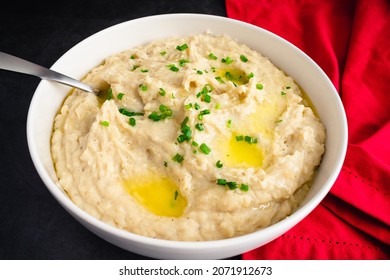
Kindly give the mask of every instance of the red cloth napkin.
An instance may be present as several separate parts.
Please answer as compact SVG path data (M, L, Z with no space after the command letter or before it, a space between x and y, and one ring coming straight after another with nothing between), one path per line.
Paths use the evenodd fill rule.
M254 24L270 31L286 39L301 49L320 65L330 78L341 96L347 115L349 127L349 139L347 155L341 172L330 192L318 207L300 223L282 236L260 248L243 254L243 259L390 259L390 2L386 0L342 0L226 0L227 13L229 17Z

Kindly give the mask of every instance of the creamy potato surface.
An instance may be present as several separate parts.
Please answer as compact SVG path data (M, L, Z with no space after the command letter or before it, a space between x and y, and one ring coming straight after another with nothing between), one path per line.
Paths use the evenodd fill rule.
M98 219L122 229L149 237L173 240L199 241L222 239L246 234L268 226L290 215L300 204L309 189L311 180L324 152L325 129L304 98L297 84L262 55L226 36L201 34L182 38L167 38L110 56L86 76L84 82L107 92L99 98L92 94L76 90L67 98L55 119L51 150L60 184L75 204Z

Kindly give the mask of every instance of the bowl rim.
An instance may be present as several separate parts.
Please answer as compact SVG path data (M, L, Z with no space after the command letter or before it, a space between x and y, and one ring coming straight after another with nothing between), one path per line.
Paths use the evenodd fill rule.
M298 223L314 210L328 193L336 180L341 170L347 149L348 136L347 121L342 102L333 84L323 70L310 57L297 47L285 39L265 29L255 25L235 19L222 16L208 14L186 13L173 13L171 14L161 14L142 17L133 19L115 24L101 30L87 37L75 45L67 51L52 65L51 69L56 69L65 56L97 36L102 36L106 33L132 23L173 17L190 19L188 17L215 19L224 22L231 22L245 28L257 29L262 31L275 40L279 40L286 44L301 56L321 73L327 81L328 85L332 90L335 101L342 110L342 114L341 125L344 127L338 155L337 162L325 183L326 187L322 187L304 207L300 207L289 216L277 223L251 233L240 236L225 239L205 241L181 241L158 239L141 235L121 229L117 228L98 219L89 214L74 204L48 175L42 163L40 162L33 135L33 131L32 127L33 123L32 114L36 101L36 93L41 91L45 86L48 81L41 81L35 91L31 101L27 116L27 123L26 127L28 148L34 165L40 177L49 191L65 210L73 216L77 216L91 225L104 231L124 239L134 241L138 243L151 245L162 248L179 249L188 249L196 251L200 251L206 249L214 249L225 247L233 242L240 244L258 240L260 235L271 233L275 236L272 240L267 239L267 243L275 239L284 233ZM290 219L291 215L297 219Z

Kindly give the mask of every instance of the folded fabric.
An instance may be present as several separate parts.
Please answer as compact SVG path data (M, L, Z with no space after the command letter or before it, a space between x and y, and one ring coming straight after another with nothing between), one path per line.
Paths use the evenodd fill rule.
M349 129L349 139L347 155L341 172L330 192L315 210L299 224L275 240L259 248L244 254L243 259L390 259L390 143L390 100L388 91L390 79L390 2L386 0L358 1L346 0L342 1L334 0L226 0L226 5L228 17L248 22L268 30L288 40L309 55L327 74L339 92L346 111Z

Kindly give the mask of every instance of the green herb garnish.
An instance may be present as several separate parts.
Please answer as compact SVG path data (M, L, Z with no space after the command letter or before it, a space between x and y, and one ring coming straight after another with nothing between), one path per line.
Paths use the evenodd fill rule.
M212 53L210 53L208 57L213 60L217 60L219 58L216 56Z
M129 117L136 116L142 116L145 114L141 112L136 112L128 111L128 110L124 108L120 108L119 111L122 114Z
M150 114L149 114L148 118L156 122L162 120L166 119L172 116L173 115L173 111L168 106L161 104L159 107L160 114L159 112L154 111Z
M258 139L250 136L245 136L244 138L245 142L247 142L249 144L254 144L258 142Z
M222 58L221 61L223 63L228 64L232 64L230 63L234 62L234 60L228 56L226 58Z
M211 149L204 143L202 143L199 147L199 148L203 153L208 155L209 153L210 155Z
M134 127L136 125L136 121L134 117L130 117L129 120L129 124Z
M125 94L123 93L118 93L117 98L118 100L122 100L122 99Z
M249 190L249 186L246 184L241 184L240 186L240 190L246 192Z
M227 127L230 128L231 128L232 124L232 120L230 118L227 122Z
M186 63L189 63L189 60L187 59L180 59L179 62L179 66L183 67Z
M180 51L184 51L184 50L188 49L188 45L186 43L180 46L179 45L175 48Z
M231 191L232 190L237 189L237 183L235 182L227 182L227 185Z
M148 89L147 85L145 85L141 84L140 86L139 84L139 88L143 91L144 91L144 92L148 90Z
M256 88L260 90L264 89L263 88L263 85L259 83L260 84L256 84Z
M227 184L227 180L225 179L217 179L217 184L220 185L226 185Z
M208 109L207 109L200 111L200 112L198 116L198 119L201 120L203 120L203 116L209 114L210 114L210 110Z
M170 70L174 72L178 72L179 70L178 66L177 68L175 64L170 64L166 66L170 69Z
M225 83L221 77L219 76L214 78L220 83L223 84Z
M107 92L107 100L111 100L113 97L113 91L111 87L110 87Z
M222 168L223 166L223 165L219 159L216 163L216 167L218 168Z
M187 115L182 122L181 125L181 130L182 134L181 134L177 137L177 141L180 143L187 141L187 142L191 139L192 135L192 132L190 128L187 124L189 120L189 118Z
M103 126L109 127L107 126L109 126L109 122L107 121L102 121L99 123Z
M204 125L201 123L197 123L195 126L196 129L200 131L204 131Z
M172 160L176 162L180 163L184 160L184 156L178 153L176 155L172 157Z
M240 60L243 62L247 62L248 60L246 56L242 54L240 56Z

